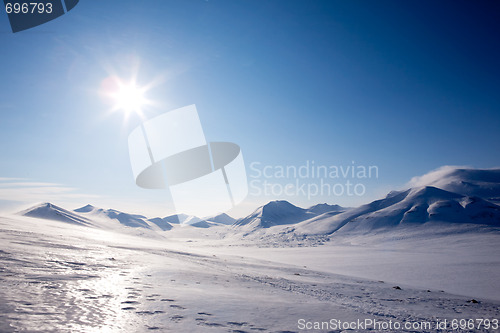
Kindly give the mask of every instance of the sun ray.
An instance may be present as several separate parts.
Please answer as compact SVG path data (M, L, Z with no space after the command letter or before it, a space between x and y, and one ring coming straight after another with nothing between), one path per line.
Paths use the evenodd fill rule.
M101 87L101 91L111 104L111 111L114 112L119 111L123 112L126 118L133 114L136 114L142 117L146 107L153 103L145 96L150 87L148 86L142 86L138 85L136 80L133 76L130 80L123 80L116 76L111 76L103 80Z
M147 103L147 99L145 97L145 88L139 87L135 82L131 81L132 82L119 82L117 90L111 94L111 96L115 103L113 108L117 110L123 110L127 113L134 112L140 113L143 106Z

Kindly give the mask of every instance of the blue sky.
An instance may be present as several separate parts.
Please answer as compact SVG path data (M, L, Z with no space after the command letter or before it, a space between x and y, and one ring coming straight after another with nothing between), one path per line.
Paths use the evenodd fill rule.
M247 1L161 1L94 1L82 0L71 12L44 25L16 34L11 33L6 14L0 15L1 67L0 120L0 207L8 208L46 199L74 208L87 203L153 215L166 215L173 209L167 193L140 189L135 186L130 167L127 144L128 133L142 121L137 116L125 117L123 113L113 111L99 93L101 82L112 73L126 79L136 70L139 84L157 83L146 95L156 103L144 111L147 118L187 105L196 104L207 140L236 142L240 145L247 167L253 162L274 166L302 165L308 161L327 166L376 165L380 171L377 179L363 180L367 192L363 197L302 196L282 197L302 207L322 202L356 205L378 198L390 189L401 187L413 177L445 165L467 165L480 168L500 167L500 34L499 5L495 2L441 1ZM276 198L250 196L235 215L246 213L259 204ZM279 183L290 181L274 179Z

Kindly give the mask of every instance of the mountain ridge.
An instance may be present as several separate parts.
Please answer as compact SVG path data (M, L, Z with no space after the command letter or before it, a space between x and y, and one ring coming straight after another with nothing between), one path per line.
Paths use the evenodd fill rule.
M500 206L494 198L500 198L500 169L456 169L445 167L419 177L413 177L411 183L416 186L403 190L391 191L385 197L355 208L345 208L338 205L318 204L304 209L284 200L275 200L257 208L250 214L237 220L225 214L203 219L183 214L173 215L162 218L148 218L143 215L129 214L112 209L102 209L89 204L76 209L72 212L48 203L36 205L19 213L26 216L57 220L68 223L91 226L93 218L106 218L128 227L165 231L173 230L175 225L205 228L230 226L225 235L235 234L244 236L266 233L271 237L277 233L293 234L303 237L323 235L327 236L339 232L369 232L379 230L386 230L398 226L423 225L428 222L444 222L454 224L484 225L500 227ZM449 190L454 188L457 192ZM487 196L482 198L479 194Z

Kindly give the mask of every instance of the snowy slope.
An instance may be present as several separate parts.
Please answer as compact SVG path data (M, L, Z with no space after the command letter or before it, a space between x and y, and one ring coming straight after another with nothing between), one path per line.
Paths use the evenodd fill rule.
M175 214L163 218L161 219L170 224L181 224L191 216L184 214Z
M202 219L195 216L187 216L181 224L181 226L187 226L199 228L208 228L220 226L225 227L233 224L236 220L228 215L224 213L211 217Z
M134 228L157 229L162 227L157 226L154 222L148 221L146 217L142 215L129 214L112 209L104 209L92 206L93 205L88 205L74 210L74 212L81 214L91 219L107 219L111 220L118 221L121 225Z
M153 223L159 227L160 229L164 231L171 230L173 226L168 222L164 219L160 218L152 218L147 220L152 223Z
M89 204L87 204L87 205L77 209L75 209L72 211L79 213L87 213L92 212L99 209Z
M238 220L233 225L233 229L238 232L239 231L251 232L263 228L268 228L276 226L292 224L300 222L316 216L316 214L307 211L306 209L300 208L286 201L272 201L267 204L256 209L253 213L246 217Z
M413 178L410 182L410 187L429 186L434 186L452 192L458 193L463 195L480 197L491 201L500 202L500 169L483 169L461 168L445 166L421 176Z
M294 226L293 231L298 234L318 235L323 234L331 234L342 228L342 232L355 231L369 232L375 229L392 227L400 225L422 224L431 221L436 221L450 223L467 223L500 226L500 207L479 197L470 197L429 186L426 186L399 192L392 192L385 198L333 216L322 216L314 218Z
M57 206L50 203L43 203L22 211L17 214L20 215L29 217L45 219L54 220L67 223L85 226L93 226L92 221L79 215L69 211Z
M175 214L177 215L172 215L162 218L162 223L168 223L172 227L172 225L189 226L201 228L208 228L218 223L209 222L208 220L203 220L200 218L195 216L183 214ZM155 217L154 221L158 221L159 219Z
M173 225L190 226L198 228L208 228L214 226L224 226L227 224L232 224L233 219L227 215L223 214L216 216L210 220L203 220L195 216L191 216L183 214L168 216L164 218L154 218L148 219L145 215L130 214L112 209L103 209L89 204L71 211L66 210L50 203L44 203L30 208L18 213L19 215L47 219L88 226L106 229L115 229L125 227L140 229L146 229L152 231L167 231L172 229Z
M396 330L402 332L445 332L453 329L434 329L438 320L481 318L493 319L499 316L500 285L498 281L500 266L500 207L488 199L495 196L495 190L487 191L488 197L479 197L478 192L452 191L428 185L416 186L407 190L391 192L384 198L353 209L347 209L321 204L304 210L285 201L270 202L228 228L214 218L204 220L191 216L171 216L151 219L110 209L106 210L88 205L71 212L47 203L21 212L25 216L0 217L0 328L0 332L91 332L95 331L128 332L170 331L175 332L303 332L296 322L299 318L323 322L336 318L345 322L368 318L386 322L432 322L432 328ZM481 327L473 331L487 332L492 330ZM315 331L345 331L331 328ZM291 240L297 241L297 247L290 247ZM484 184L487 178L483 172L480 178ZM163 235L158 238L136 236ZM369 331L393 331L373 328Z
M422 176L413 178L410 183L413 187L407 190L391 192L384 198L359 207L337 214L320 215L279 232L287 234L292 233L298 235L330 235L341 230L342 233L355 231L364 233L382 229L389 230L396 226L408 226L430 222L436 222L500 226L500 206L496 204L500 194L500 169L483 170L448 167L444 167Z
M216 216L204 219L208 222L213 222L220 225L231 225L237 220L224 213L223 213Z
M396 332L471 332L468 330L451 330L450 320L477 318L498 319L500 314L498 296L487 292L498 290L498 250L490 251L497 244L494 237L479 237L464 245L458 238L444 248L449 253L434 265L436 246L443 243L434 241L418 248L420 243L414 242L415 250L391 251L393 244L383 245L374 251L371 247L354 246L283 249L217 246L214 242L201 246L197 237L190 242L172 239L168 242L98 230L89 234L88 228L63 223L17 216L12 218L0 217L0 280L0 332L186 332L395 332L370 327L366 330L341 330L331 327L320 330L304 330L298 325L299 318L309 322L327 322L334 318L343 322L371 319L381 323L430 322L429 328L403 328ZM400 274L402 263L408 276L439 273L439 281L445 281L443 289L432 283L436 279L410 281ZM463 293L463 282L478 285L462 294L449 293L448 286L457 284L456 289ZM449 322L446 329L436 329L436 323L445 319ZM193 228L173 228L191 231L194 236L205 230ZM474 332L492 332L483 326ZM435 246L425 252L427 245ZM489 273L486 280L483 273Z
M339 213L347 210L347 208L342 207L338 205L331 205L324 203L320 204L317 204L308 208L307 211L311 213L319 215L322 214L331 212L335 212Z

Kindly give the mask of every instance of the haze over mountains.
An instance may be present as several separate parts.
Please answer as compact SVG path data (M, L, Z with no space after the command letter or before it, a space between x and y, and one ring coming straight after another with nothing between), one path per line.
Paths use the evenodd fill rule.
M420 177L413 178L410 183L413 187L402 191L392 191L385 198L354 208L345 208L337 205L319 204L306 209L298 207L286 201L272 201L258 208L246 217L236 220L226 214L204 219L183 214L151 218L142 215L130 214L111 209L103 209L89 205L70 211L49 203L38 205L18 213L25 216L55 220L68 223L101 228L112 228L116 227L141 228L159 232L172 230L176 225L203 228L222 227L226 235L238 235L245 237L252 235L289 235L307 237L331 235L339 231L345 232L370 232L374 230L390 230L395 227L421 225L432 222L474 225L500 226L500 207L497 203L500 197L500 169L485 170L444 167Z

